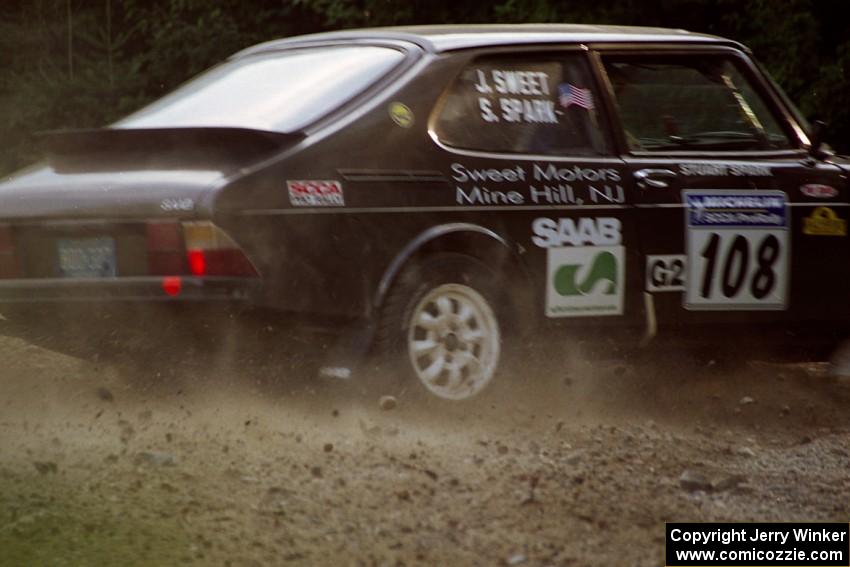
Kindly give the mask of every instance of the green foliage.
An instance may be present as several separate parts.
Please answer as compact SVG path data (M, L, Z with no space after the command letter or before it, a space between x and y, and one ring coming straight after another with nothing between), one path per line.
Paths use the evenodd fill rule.
M850 152L850 25L850 1L837 0L498 0L489 4L461 0L4 0L0 6L0 138L4 143L0 158L0 172L10 171L38 156L33 133L40 130L93 127L106 124L138 107L241 48L272 38L340 28L414 24L541 22L571 22L676 27L731 37L750 46L806 115L827 120L830 124L828 140L841 150Z

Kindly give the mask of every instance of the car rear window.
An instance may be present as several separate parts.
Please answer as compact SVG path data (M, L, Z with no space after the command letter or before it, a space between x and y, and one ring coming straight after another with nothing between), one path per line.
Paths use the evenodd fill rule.
M234 127L286 132L298 131L337 108L369 87L402 61L405 55L398 50L373 46L310 48L255 55L227 62L204 73L168 95L117 123L116 127L137 128L200 127Z
M435 134L442 143L458 148L503 153L523 153L539 155L598 155L608 153L608 146L598 110L598 101L585 58L579 54L560 53L552 55L530 56L494 56L478 59L464 69L444 95L435 124Z

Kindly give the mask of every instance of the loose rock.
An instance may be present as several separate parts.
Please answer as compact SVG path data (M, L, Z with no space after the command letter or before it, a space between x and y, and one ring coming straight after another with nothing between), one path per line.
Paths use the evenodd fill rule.
M396 398L392 396L382 396L379 401L379 406L381 410L388 411L392 410L397 407L398 403Z
M45 475L50 473L55 474L58 472L58 465L53 462L33 462L34 467L35 467L39 474Z
M114 397L111 391L104 387L99 387L96 392L99 399L103 401L110 402L114 402Z
M146 451L137 454L135 458L135 463L138 465L145 465L169 467L176 466L177 462L176 456L172 454L164 452Z
M697 491L710 491L712 488L712 483L706 476L699 472L688 469L686 469L679 478L679 484L682 489L692 492Z
M375 436L381 434L381 429L379 425L359 419L358 424L360 429L365 435L370 436Z
M747 482L747 478L745 475L737 474L733 474L717 480L713 483L713 489L720 492L733 489L742 484Z
M743 456L750 457L755 457L756 455L755 451L752 449L748 447L741 447L737 449L736 453Z

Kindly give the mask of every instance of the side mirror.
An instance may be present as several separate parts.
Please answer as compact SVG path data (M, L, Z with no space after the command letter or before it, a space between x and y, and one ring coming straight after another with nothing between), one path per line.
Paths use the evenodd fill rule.
M825 158L829 155L824 149L823 136L826 130L827 126L826 122L817 119L813 124L809 134L810 142L809 153L812 158L821 160Z

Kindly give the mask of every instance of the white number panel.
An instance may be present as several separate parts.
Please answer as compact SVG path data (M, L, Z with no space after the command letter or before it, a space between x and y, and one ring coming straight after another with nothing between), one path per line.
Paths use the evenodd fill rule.
M685 306L688 310L781 310L787 307L790 248L786 194L776 191L736 190L683 191L683 198L685 203L687 268Z

